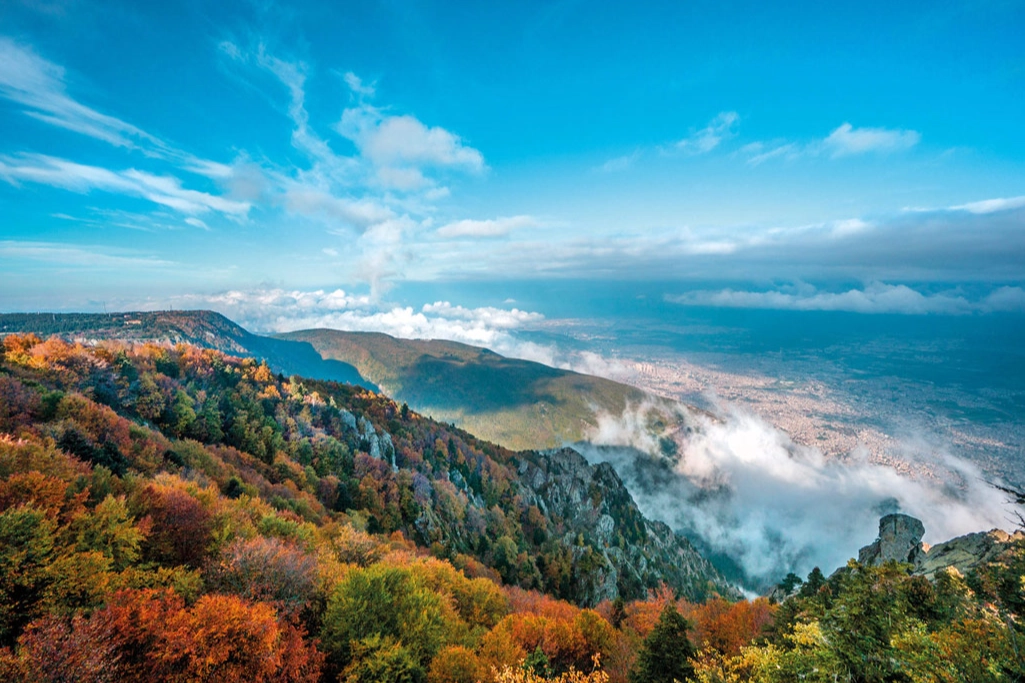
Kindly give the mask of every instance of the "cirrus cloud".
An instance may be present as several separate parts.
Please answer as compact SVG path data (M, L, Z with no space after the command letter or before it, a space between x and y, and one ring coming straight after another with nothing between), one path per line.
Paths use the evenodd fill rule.
M27 182L48 185L82 193L97 190L140 197L162 206L190 215L213 211L237 218L245 217L250 209L250 204L182 187L181 181L174 177L157 175L135 169L115 171L100 167L81 164L63 159L37 154L23 154L16 157L0 155L0 178L12 184Z
M680 140L675 143L675 148L688 154L698 155L708 153L717 147L725 140L734 135L733 127L739 120L739 114L734 111L723 111L718 114L703 128Z

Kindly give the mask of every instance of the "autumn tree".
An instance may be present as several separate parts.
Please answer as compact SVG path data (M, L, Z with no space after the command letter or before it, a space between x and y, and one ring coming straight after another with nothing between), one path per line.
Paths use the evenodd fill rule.
M235 594L250 600L271 602L288 614L297 615L304 611L311 611L314 607L318 590L317 563L315 557L303 551L294 545L276 538L257 537L250 539L238 539L223 549L218 559L210 563L204 572L210 586L223 592Z

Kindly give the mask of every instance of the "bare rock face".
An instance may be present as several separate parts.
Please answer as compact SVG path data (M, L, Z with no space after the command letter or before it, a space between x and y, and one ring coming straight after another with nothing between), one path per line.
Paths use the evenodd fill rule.
M998 529L985 532L971 533L933 546L915 562L914 573L933 580L938 572L953 569L964 575L974 568L997 560L1014 542L1022 540L1025 536L1021 531L1011 534Z
M892 560L912 564L912 573L933 580L938 573L952 569L964 575L976 567L995 561L1015 542L1025 539L1025 534L1019 531L1013 534L997 529L968 534L930 547L922 544L921 540L924 535L924 525L920 520L903 514L889 514L880 519L879 537L876 541L860 550L858 560L861 564L876 565Z
M593 606L604 600L640 598L663 583L690 600L701 601L714 592L733 600L743 597L688 541L665 524L644 517L613 467L609 463L590 464L575 450L564 448L520 457L517 468L520 479L519 497L528 505L536 506L548 521L548 531L562 546L574 566L574 583L567 596L579 604Z
M904 514L896 513L882 517L879 524L879 537L871 544L861 549L858 558L859 563L869 565L879 565L892 560L915 564L920 556L924 555L922 541L925 531L923 523L915 518Z

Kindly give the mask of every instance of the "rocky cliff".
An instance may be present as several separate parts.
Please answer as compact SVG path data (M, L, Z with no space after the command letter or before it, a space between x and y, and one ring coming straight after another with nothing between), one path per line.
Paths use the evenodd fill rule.
M693 600L701 600L714 593L736 600L743 596L689 542L665 524L644 518L613 466L607 463L591 465L576 451L565 448L538 453L532 458L519 458L517 465L524 501L536 507L558 529L560 543L572 552L575 566L587 567L578 573L578 601L582 604L592 604L621 595L637 595L664 582L683 596Z

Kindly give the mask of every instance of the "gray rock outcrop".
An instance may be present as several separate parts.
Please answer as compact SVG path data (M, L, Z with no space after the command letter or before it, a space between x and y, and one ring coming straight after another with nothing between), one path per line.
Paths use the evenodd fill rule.
M879 565L891 560L914 563L924 552L922 541L925 531L924 525L920 520L905 514L895 513L881 517L879 525L879 537L871 544L861 549L858 558L859 563L869 565Z
M1025 539L1025 534L1019 531L1013 534L997 529L964 535L930 547L922 543L925 529L921 520L902 514L889 514L880 519L879 538L859 551L858 561L863 564L876 565L892 560L911 564L913 574L932 579L940 572L952 569L964 575L975 568L997 560L1002 553L1009 549L1010 544Z
M933 546L915 562L914 573L933 579L937 573L951 568L964 575L979 566L995 561L1007 550L1010 544L1025 538L1025 534L1018 532L1011 534L999 529L994 529L987 532L978 532L965 535Z

